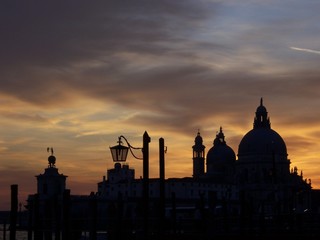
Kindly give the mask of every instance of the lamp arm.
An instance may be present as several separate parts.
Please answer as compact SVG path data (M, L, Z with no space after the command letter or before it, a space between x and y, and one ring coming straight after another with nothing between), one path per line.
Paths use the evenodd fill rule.
M123 135L119 136L119 142L122 137L126 142L129 147L129 149L131 153L136 159L143 160L143 158L138 157L134 154L132 149L136 149L134 150L141 149L143 152L143 148L135 147L134 148Z

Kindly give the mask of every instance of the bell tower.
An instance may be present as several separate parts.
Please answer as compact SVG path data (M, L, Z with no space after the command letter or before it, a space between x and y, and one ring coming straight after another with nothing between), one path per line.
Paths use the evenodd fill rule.
M205 172L205 151L205 147L203 144L203 140L200 134L199 129L197 135L195 138L195 145L193 145L193 177L196 178L203 176Z

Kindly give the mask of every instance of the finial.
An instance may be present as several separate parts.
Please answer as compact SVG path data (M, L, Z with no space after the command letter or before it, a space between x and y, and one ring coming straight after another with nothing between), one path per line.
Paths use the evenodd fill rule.
M51 154L52 156L53 154L53 148L51 147L52 148L47 147L47 152L49 152L50 150Z
M48 163L49 167L54 167L55 165L56 159L54 155L53 154L54 152L52 146L51 148L47 147L47 152L49 152L50 150L51 154L48 158Z
M260 106L263 106L263 98L261 96L260 102Z

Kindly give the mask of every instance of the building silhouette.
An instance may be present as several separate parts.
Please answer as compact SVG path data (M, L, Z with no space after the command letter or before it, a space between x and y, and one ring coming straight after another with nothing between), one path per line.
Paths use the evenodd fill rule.
M143 199L143 179L135 177L135 171L125 162L115 162L114 167L107 170L107 174L97 185L97 191L87 196L70 195L70 190L66 188L66 176L59 173L55 165L56 160L52 153L48 160L48 166L43 174L37 176L37 193L30 195L28 199L29 223L29 237L36 239L78 239L83 238L96 239L99 232L103 232L111 239L139 239L147 237L151 239L171 239L195 239L201 237L208 239L216 239L228 236L245 236L253 239L274 236L307 237L311 239L320 235L319 213L319 191L312 189L311 180L306 180L296 167L291 168L284 140L272 127L262 98L256 110L252 129L246 133L239 144L237 156L232 148L227 145L221 126L213 141L213 145L206 154L200 131L197 132L192 150L193 172L192 177L165 179L163 184L161 178L149 178L149 201L146 210ZM144 211L148 211L148 228L144 229Z

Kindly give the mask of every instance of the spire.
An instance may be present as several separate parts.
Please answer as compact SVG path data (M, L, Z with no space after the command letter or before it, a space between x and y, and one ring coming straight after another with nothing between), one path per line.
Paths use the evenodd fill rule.
M263 105L263 99L261 96L260 102L260 106L258 106L256 112L254 120L254 128L269 128L270 130L270 121L268 115L268 113L266 109Z

